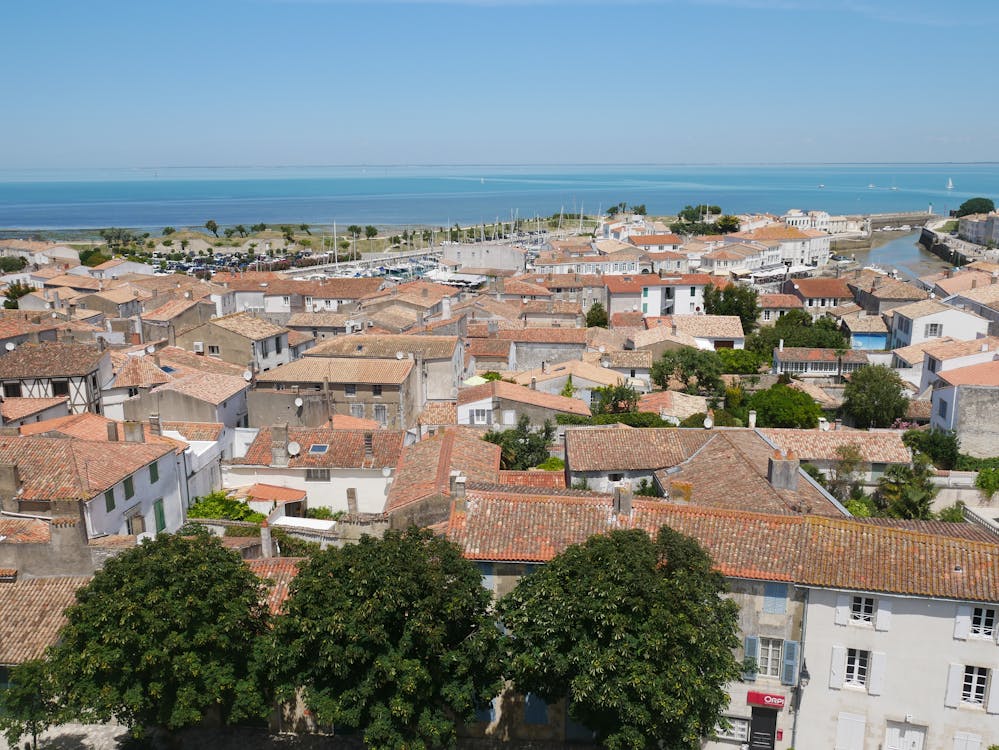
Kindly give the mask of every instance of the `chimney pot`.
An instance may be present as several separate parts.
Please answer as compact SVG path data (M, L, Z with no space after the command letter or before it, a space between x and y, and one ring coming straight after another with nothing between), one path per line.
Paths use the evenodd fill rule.
M118 440L117 422L110 421L112 422L108 422L106 426L107 438L109 442L117 442Z
M149 418L150 426L150 432L155 435L162 435L162 425L159 413L151 413Z
M278 425L274 425L271 429L271 434L272 440L271 449L272 465L277 466L287 466L289 462L288 445L288 425L286 423Z
M755 429L757 420L757 412L754 410L750 410L748 413L748 425L749 429Z
M142 423L135 421L124 421L124 430L126 442L139 443L145 443L145 437Z
M624 483L615 487L614 492L614 512L619 515L630 515L632 511L633 492L629 484Z

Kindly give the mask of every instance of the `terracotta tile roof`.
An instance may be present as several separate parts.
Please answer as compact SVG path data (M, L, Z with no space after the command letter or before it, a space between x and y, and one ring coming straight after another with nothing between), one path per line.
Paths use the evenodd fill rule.
M994 309L999 301L999 284L991 284L991 285L964 291L958 293L958 297L975 302Z
M71 274L68 273L55 276L44 280L44 286L50 288L67 287L83 291L90 291L95 292L100 290L104 286L104 282L98 279L86 276Z
M72 414L23 425L19 429L20 434L27 437L41 436L77 438L83 440L100 442L109 441L109 425L114 425L117 442L126 442L124 423L112 420L104 416L88 412ZM144 442L167 446L181 454L188 447L185 443L168 437L154 434L149 423L142 423Z
M697 340L691 335L680 331L678 326L675 334L671 326L659 325L657 320L650 329L640 330L629 333L627 347L635 349L641 349L662 342L671 342L683 346L698 348Z
M888 327L883 318L879 315L874 315L864 314L862 310L855 313L850 313L842 315L840 319L842 323L850 332L855 333L863 332L870 333L887 333Z
M0 543L7 544L47 544L51 541L50 523L44 520L27 518L5 517L0 517Z
M407 358L401 359L385 359L346 357L307 356L298 360L257 375L257 383L322 383L325 379L332 383L383 384L399 385L407 379L414 365L414 361Z
M116 367L115 379L112 388L136 388L140 387L149 388L166 383L173 379L172 375L168 374L155 364L154 358L148 356L141 355L137 356L127 356L119 367Z
M419 417L418 424L425 425L438 426L453 425L457 425L457 402L429 402Z
M902 431L893 431L834 430L830 431L769 428L762 428L757 431L779 449L786 452L793 451L802 461L823 460L834 461L839 459L836 449L847 446L856 446L867 461L874 463L889 463L908 464L912 461L911 453L902 441Z
M210 324L244 337L251 340L256 341L279 335L287 330L283 327L245 312L239 312L211 320Z
M472 339L476 339L487 338L496 335L488 330L495 325L497 330L523 330L523 325L519 322L514 322L507 320L495 320L487 322L469 322L466 329L466 339L470 345Z
M500 446L481 440L476 430L459 426L450 427L405 448L389 491L386 507L386 511L390 513L429 497L449 494L450 472L454 470L462 472L469 481L497 482L500 462Z
M352 320L355 316L347 313L333 312L320 312L316 313L309 312L305 313L298 313L291 315L288 321L287 326L291 328L299 327L308 328L345 328L347 321Z
M333 337L324 341L306 352L306 356L318 357L382 358L387 359L394 358L398 352L418 354L427 359L448 359L453 357L459 341L457 336L436 335L432 336L382 335L360 334L356 335Z
M374 420L356 417L344 414L334 414L329 420L330 427L335 430L361 430L370 431L383 429L383 426L378 422Z
M167 391L177 392L196 399L217 405L235 396L249 388L249 384L243 378L234 376L200 372L185 375L153 388L152 393Z
M338 430L325 427L315 428L292 428L287 429L289 442L298 442L302 449L297 456L289 456L288 467L293 468L378 469L388 466L394 466L399 462L405 435L404 431L388 430ZM272 428L261 428L243 458L233 459L233 464L244 465L270 466L272 462ZM371 436L371 454L366 453L365 444L366 434Z
M771 224L757 229L739 232L728 236L730 237L760 241L773 240L802 240L807 239L811 236L824 236L824 232L817 235L810 235L794 227L788 226L781 224Z
M287 335L288 347L296 347L301 345L310 341L315 341L315 336L308 332L293 330L289 330Z
M791 284L799 296L806 299L810 298L853 299L853 295L845 279L839 278L803 278L795 279Z
M499 485L515 485L523 487L537 488L566 489L564 471L554 471L532 470L523 471L501 470L499 474Z
M417 312L411 308L396 304L394 304L370 312L367 316L376 326L387 331L402 331L415 325L418 319Z
M95 346L81 344L58 342L44 342L39 344L25 343L0 357L0 379L20 379L40 377L66 377L87 375L98 369L100 362L107 354Z
M91 580L87 577L54 577L50 578L36 578L0 583L0 664L15 665L41 656L46 648L55 644L59 631L66 622L64 614L65 609L76 602L76 591Z
M841 359L844 364L867 364L869 360L867 353L859 350L846 350L841 353L836 349L832 349L801 347L786 347L782 350L775 348L774 355L781 362L796 362L800 361L813 362L837 362Z
M906 519L882 518L869 517L855 519L860 522L888 528L901 529L939 536L993 544L999 543L999 533L976 523L910 520Z
M680 237L674 234L650 234L648 235L631 235L628 240L631 244L642 247L644 246L675 245L681 245L683 241Z
M152 297L152 293L142 289L125 284L117 287L100 291L88 296L102 299L114 304L123 304L134 301L143 301Z
M23 491L20 497L26 500L89 500L155 460L172 452L170 445L162 444L89 441L71 438L24 437L0 437L0 462L17 465Z
M758 297L758 303L762 309L803 309L803 303L801 299L795 295L789 294L772 293L770 294L760 294Z
M66 396L46 398L28 398L10 397L4 398L0 404L0 413L4 422L16 421L53 407L68 402Z
M175 346L168 346L158 350L160 361L160 367L172 375L171 370L183 375L201 372L241 377L246 368L238 365L226 362L216 357L207 357L198 355Z
M266 602L272 615L279 614L290 593L290 585L299 571L301 565L306 564L306 558L277 557L279 558L263 558L246 560L245 563L253 573L263 580L267 587Z
M179 433L185 440L214 442L220 439L225 429L224 423L183 422L179 421L162 421L161 426L162 430Z
M640 294L643 287L668 286L702 286L712 283L711 275L705 274L686 274L660 277L655 274L625 274L621 275L610 275L604 276L604 285L611 294Z
M962 310L942 303L935 299L927 299L920 301L894 308L892 312L895 315L900 315L912 320L922 317L953 310L958 311L971 317L982 318L969 310Z
M246 500L252 500L269 501L277 503L297 502L303 500L307 497L307 492L304 490L263 483L255 483L248 486L237 488L232 493L235 497Z
M518 278L511 278L504 281L502 290L499 293L506 295L514 295L522 297L531 296L549 297L552 293L548 288L532 281L528 281L523 277Z
M520 310L522 315L526 314L549 315L555 314L562 315L582 315L582 307L580 303L566 300L533 300L521 304Z
M411 302L432 306L438 304L446 297L452 297L462 294L459 289L445 285L421 280L410 281L364 296L365 300L392 298L404 299Z
M698 413L706 413L708 408L706 397L687 394L675 391L657 391L652 393L641 395L637 407L637 411L671 416L681 420Z
M940 345L942 343L948 343L958 341L948 336L943 336L892 350L893 355L910 365L921 365L924 359L924 353L927 348Z
M691 336L697 338L744 338L741 320L738 316L706 315L682 314L683 315L660 316L646 318L646 325L649 329L662 328L670 329L675 326L678 334Z
M200 304L215 306L210 303L194 299L179 298L167 302L152 310L142 313L141 317L143 321L162 323L169 322L183 313Z
M946 370L938 373L940 380L947 384L954 386L978 386L999 387L999 360L994 360L989 362Z
M0 317L0 339L4 339L58 329L58 324L48 321L44 323L35 323L28 320L23 317L5 314Z
M565 431L566 463L573 472L607 471L652 470L675 466L685 460L705 444L713 433L706 430L681 430L670 428L652 428L634 429L608 426L604 427L572 427Z
M262 292L268 296L288 296L292 295L309 296L319 299L331 299L356 300L375 293L382 287L384 280L380 278L370 277L349 278L345 277L334 277L316 281L285 278L270 272L251 272L240 274L217 274L212 278L215 282L224 284L229 289L244 292Z
M470 320L489 319L497 319L514 322L518 321L520 313L519 305L515 302L500 301L485 295L479 295L455 305L452 310L457 314L467 314ZM480 311L486 315L479 315ZM520 327L519 322L515 327Z
M564 328L539 328L525 328L509 330L502 329L493 334L496 338L513 341L519 343L551 343L574 344L587 344L587 332L585 328L568 327Z
M965 270L955 273L952 277L941 279L935 285L948 296L996 284L996 279L990 272L974 270Z
M525 275L521 277L517 277L545 287L549 289L580 289L584 287L597 288L603 287L603 277L595 274L576 274L572 273L552 274L535 273Z
M895 279L878 276L863 279L860 283L848 283L848 287L855 293L861 290L878 299L887 300L920 300L927 299L929 295L926 291L906 282Z
M649 350L613 350L604 352L600 356L601 366L605 361L610 368L629 369L633 368L638 369L649 369L652 365L652 352Z
M536 406L556 412L590 416L590 408L581 400L547 393L500 380L458 390L458 404L462 405L493 398Z
M544 369L538 368L513 375L513 379L518 385L529 386L533 377L539 383L548 380L566 377L570 375L574 378L574 382L582 380L602 385L617 385L623 382L623 378L620 373L591 363L578 360L571 360L564 362L548 365Z
M611 328L640 328L644 327L644 317L643 313L637 311L615 312L610 317L609 322Z
M484 338L473 338L468 341L465 352L478 358L501 358L508 361L513 342L508 340L504 340Z
M999 337L990 336L970 340L951 340L933 339L928 345L924 347L923 351L938 360L943 361L954 358L963 357L985 352L996 352L999 348Z

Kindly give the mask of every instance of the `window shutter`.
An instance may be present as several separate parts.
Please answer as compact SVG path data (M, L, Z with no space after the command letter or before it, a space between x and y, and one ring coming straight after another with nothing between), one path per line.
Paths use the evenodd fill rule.
M963 682L964 668L961 664L950 664L949 667L946 696L945 697L945 706L950 707L957 707L960 702Z
M843 594L838 594L835 613L835 624L840 625L844 625L848 624L851 599L849 595Z
M954 735L953 742L953 750L981 750L981 737L975 734L964 732L958 732Z
M830 668L829 688L838 689L842 688L844 682L846 662L846 648L843 646L833 646Z
M999 685L996 684L997 671L994 667L989 670L989 689L986 704L986 712L990 714L999 714Z
M971 625L972 609L970 605L958 605L953 637L956 639L965 640L969 637Z
M783 660L781 674L781 684L794 686L797 682L797 663L799 651L799 642L795 641L785 640L783 643Z
M892 600L885 598L878 598L877 609L875 620L875 630L880 631L886 631L890 628L892 605Z
M755 636L746 636L744 642L744 665L743 680L748 681L755 681L757 673L757 664L759 657L759 638Z
M870 671L868 677L868 693L875 696L883 694L886 666L886 653L876 651L871 653Z

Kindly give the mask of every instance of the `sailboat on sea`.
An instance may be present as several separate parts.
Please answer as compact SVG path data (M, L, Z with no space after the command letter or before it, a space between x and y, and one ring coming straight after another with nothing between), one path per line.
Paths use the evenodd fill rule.
M950 178L948 178L946 189L949 190L953 190L954 188L953 180Z

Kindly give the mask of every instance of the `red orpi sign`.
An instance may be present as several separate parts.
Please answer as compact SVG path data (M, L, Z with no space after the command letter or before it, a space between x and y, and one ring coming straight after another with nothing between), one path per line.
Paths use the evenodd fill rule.
M751 705L757 705L771 708L780 709L785 708L786 699L784 695L764 693L756 691L749 691L747 697L747 703Z

